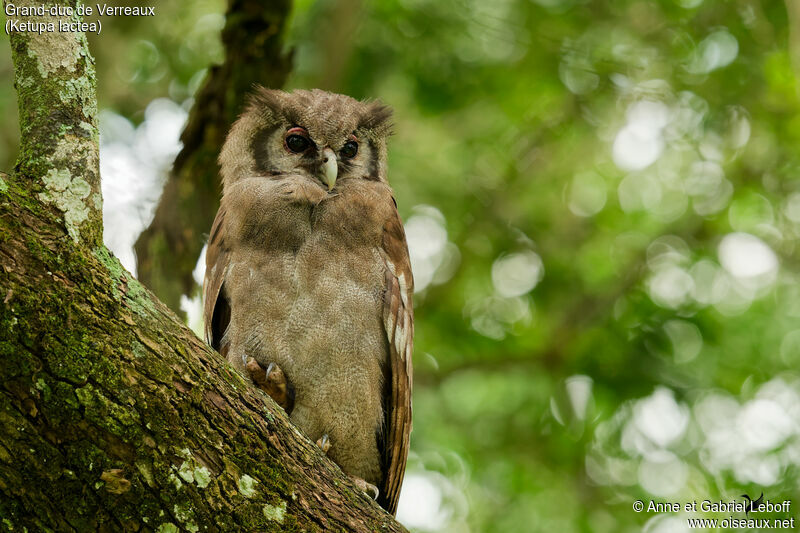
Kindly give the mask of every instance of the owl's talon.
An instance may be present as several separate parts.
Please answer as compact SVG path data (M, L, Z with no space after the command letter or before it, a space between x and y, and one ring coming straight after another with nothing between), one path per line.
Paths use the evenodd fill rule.
M359 489L369 496L374 500L377 500L379 493L379 489L374 485L368 482L361 478L352 475L349 476Z
M278 365L273 362L269 364L266 370L252 357L246 357L245 369L257 387L265 392L289 414L292 410L294 402L294 392L293 388L289 383L285 375Z
M323 453L327 454L331 447L330 439L326 433L321 438L316 441L317 446L321 449Z

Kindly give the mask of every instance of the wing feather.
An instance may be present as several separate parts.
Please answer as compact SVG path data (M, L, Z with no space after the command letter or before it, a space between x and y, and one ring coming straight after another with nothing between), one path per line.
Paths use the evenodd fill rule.
M377 502L390 513L395 514L405 470L410 438L412 408L411 404L412 370L411 360L413 339L413 307L412 303L413 281L405 236L399 216L394 208L392 215L384 227L382 256L386 265L383 319L389 347L389 359L388 363L390 374L386 389L385 412L386 421L383 438L384 470L383 482Z
M220 207L213 222L206 254L206 269L203 294L204 306L204 325L206 342L226 358L229 344L226 334L230 321L230 305L224 289L224 283L230 262L230 248L225 238L224 226L226 214L224 202Z

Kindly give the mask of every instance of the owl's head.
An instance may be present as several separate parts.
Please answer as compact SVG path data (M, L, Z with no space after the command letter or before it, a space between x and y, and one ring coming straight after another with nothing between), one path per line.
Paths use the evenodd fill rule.
M269 90L259 86L250 96L245 110L230 131L219 158L224 186L229 186L241 179L257 176L277 176L287 174L303 175L318 181L329 190L350 180L371 180L386 181L386 140L390 133L391 108L374 101L360 102L350 97L318 90L297 90L291 93L278 90Z

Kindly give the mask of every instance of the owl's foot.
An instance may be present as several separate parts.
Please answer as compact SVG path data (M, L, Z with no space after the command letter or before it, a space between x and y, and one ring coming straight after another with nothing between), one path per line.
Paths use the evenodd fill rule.
M379 493L379 489L374 485L368 482L361 478L351 475L349 476L359 489L372 498L373 500L377 500Z
M330 440L327 434L324 434L321 438L316 441L317 446L327 455L328 451L330 450L331 446Z
M357 476L349 475L351 479L356 485L357 487L373 499L377 500L379 493L379 489L374 485ZM331 441L326 433L316 441L316 445L327 455L327 454L331 447Z
M294 392L293 388L289 383L284 373L277 364L273 363L269 364L266 370L252 357L248 357L245 366L248 374L256 385L265 392L277 403L284 409L287 414L291 412L294 404Z

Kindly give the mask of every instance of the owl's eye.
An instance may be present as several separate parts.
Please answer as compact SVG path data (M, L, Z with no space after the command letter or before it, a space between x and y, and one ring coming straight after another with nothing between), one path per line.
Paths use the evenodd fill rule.
M311 144L310 140L306 137L301 135L295 134L289 134L285 140L286 146L291 152L296 153L301 153L305 151L309 148Z
M341 156L346 159L351 159L357 154L358 150L358 143L355 141L347 141L344 145L340 151Z

